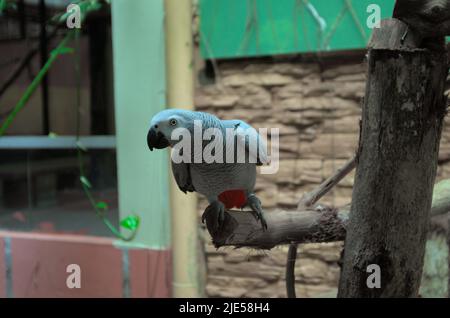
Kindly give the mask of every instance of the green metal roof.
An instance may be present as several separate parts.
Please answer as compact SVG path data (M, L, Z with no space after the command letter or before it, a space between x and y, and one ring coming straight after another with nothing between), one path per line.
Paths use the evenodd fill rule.
M228 58L269 55L338 50L365 48L372 30L365 25L369 14L366 8L371 4L379 4L382 18L391 17L395 0L248 0L200 0L200 27L201 53L204 58Z

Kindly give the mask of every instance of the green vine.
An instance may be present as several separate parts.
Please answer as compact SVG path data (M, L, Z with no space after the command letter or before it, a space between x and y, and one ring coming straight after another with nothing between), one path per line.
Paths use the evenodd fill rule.
M0 0L0 14L7 9L14 8L16 8L16 4L14 2L6 0Z
M136 236L140 223L140 218L136 215L130 215L120 221L120 226L132 232L127 236L123 235L108 219L106 216L108 210L108 206L106 202L95 200L91 191L92 185L86 176L83 162L83 153L88 151L82 144L80 140L80 112L81 100L80 95L81 85L80 66L79 39L80 29L73 29L68 31L57 47L51 51L49 58L33 80L10 113L0 127L0 137L2 137L5 133L18 114L25 106L50 69L56 59L61 55L74 52L74 49L66 46L70 41L75 38L76 55L75 58L75 71L77 86L77 125L76 138L77 154L79 166L80 182L84 192L96 214L104 223L114 236L124 241L130 241ZM101 8L101 1L95 0L74 1L74 3L80 5L81 21L91 12ZM61 23L65 22L69 14L67 12L56 16L51 20ZM0 9L6 8L6 0L0 0Z
M54 62L59 56L68 53L72 53L73 49L66 47L66 45L74 35L74 31L70 30L66 35L57 47L50 53L50 57L27 88L24 93L8 116L2 124L0 128L0 137L3 136L6 131L13 121L17 115L23 108L27 103L37 88L40 84Z

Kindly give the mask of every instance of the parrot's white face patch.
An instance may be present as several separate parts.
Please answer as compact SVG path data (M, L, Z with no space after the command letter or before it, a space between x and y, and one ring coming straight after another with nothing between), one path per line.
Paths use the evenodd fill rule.
M225 135L222 130L217 128L211 128L203 129L202 120L194 120L194 126L193 133L188 129L180 127L173 130L170 138L174 143L171 154L171 160L175 163L224 163L228 164L241 163L262 163L261 174L273 174L277 172L279 167L279 128L270 128L270 134L271 142L270 161L268 158L268 151L265 140L267 140L268 128L262 128L257 131L253 128L247 129L236 126L235 128L225 128Z

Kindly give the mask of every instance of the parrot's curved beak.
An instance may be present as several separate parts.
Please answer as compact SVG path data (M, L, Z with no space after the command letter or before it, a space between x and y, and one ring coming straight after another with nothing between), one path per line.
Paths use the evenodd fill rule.
M170 145L169 142L165 136L160 132L155 130L156 129L151 128L148 133L147 136L147 143L150 150L151 151L153 151L153 148L160 149L166 148Z

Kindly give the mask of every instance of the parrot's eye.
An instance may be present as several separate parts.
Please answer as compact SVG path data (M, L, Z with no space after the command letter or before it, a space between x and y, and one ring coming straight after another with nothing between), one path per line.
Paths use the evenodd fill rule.
M171 126L175 126L177 123L176 119L171 119L169 122Z

